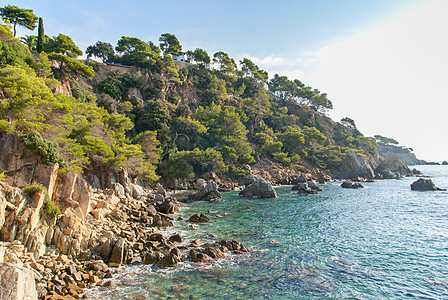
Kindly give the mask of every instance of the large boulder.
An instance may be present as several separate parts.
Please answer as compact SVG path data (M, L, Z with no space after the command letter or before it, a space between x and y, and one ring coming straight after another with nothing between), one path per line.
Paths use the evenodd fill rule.
M298 181L300 182L296 185L292 187L292 190L297 190L299 194L317 194L318 192L324 190L321 188L312 180L306 181L305 179L305 182Z
M245 197L272 198L276 198L277 194L272 185L270 182L262 178L257 178L254 182L245 187L239 194Z
M395 157L389 157L382 161L375 170L376 175L377 174L381 174L384 179L392 179L389 173L390 173L394 174L394 178L396 178L402 176L413 176L412 172L406 164L405 164L399 159ZM387 178L384 178L385 174Z
M346 180L348 181L344 181L341 185L342 188L350 188L355 189L364 188L364 187L361 183L357 182L354 182L350 180Z
M362 177L368 179L374 179L374 172L371 166L366 158L360 155L353 152L348 152L337 171L338 171L339 177L344 178L351 178Z
M222 200L222 196L218 190L218 185L213 181L208 182L210 183L205 183L205 180L201 179L198 179L197 185L198 189L198 192L190 195L190 199L194 200L203 201L218 201Z
M427 179L421 178L411 184L411 190L422 191L445 191L445 189L442 189L435 186L431 179Z
M17 300L31 300L38 299L38 296L35 284L35 278L33 272L25 268L17 267L19 266L9 263L0 263L0 299Z

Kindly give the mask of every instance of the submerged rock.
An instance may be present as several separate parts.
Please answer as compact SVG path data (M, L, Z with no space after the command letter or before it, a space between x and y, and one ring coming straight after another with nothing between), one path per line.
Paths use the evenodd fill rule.
M354 182L350 180L346 180L348 181L344 181L341 185L342 188L350 188L355 189L364 188L364 187L361 183L357 182Z
M442 189L435 186L431 179L425 179L421 178L411 184L411 190L422 191L444 191L447 189Z

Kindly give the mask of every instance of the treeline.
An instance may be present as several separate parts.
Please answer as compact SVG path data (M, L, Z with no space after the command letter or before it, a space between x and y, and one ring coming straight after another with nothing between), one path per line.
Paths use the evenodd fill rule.
M104 62L138 67L139 72L110 72L103 81L89 80L100 67L92 60L83 61L76 59L83 53L69 37L62 34L51 38L43 34L43 21L37 37L27 36L19 41L12 35L9 24L1 25L0 46L0 89L2 101L0 108L0 131L17 132L27 137L31 135L42 144L57 143L46 151L59 154L66 168L83 169L91 160L101 161L111 167L125 166L133 170L135 176L141 175L151 181L162 175L168 178L188 178L208 172L239 174L247 172L245 166L264 158L280 163L285 167L300 170L306 165L330 170L336 167L349 150L365 155L375 152L374 142L364 137L357 129L353 120L346 118L344 122L335 123L324 113L333 106L327 95L302 83L276 74L269 80L268 73L246 58L237 62L222 50L210 56L203 48L183 52L181 44L175 35L168 33L161 35L158 46L152 42L145 42L135 37L122 37L115 48L109 43L99 41L85 50L88 58L95 57ZM63 83L69 83L73 97L67 97L55 91ZM189 64L180 68L172 59L183 54ZM5 18L5 7L0 13Z

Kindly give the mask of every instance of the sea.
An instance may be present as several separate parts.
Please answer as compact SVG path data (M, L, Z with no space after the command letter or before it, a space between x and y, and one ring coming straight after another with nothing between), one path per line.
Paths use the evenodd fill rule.
M192 202L178 214L186 221L178 221L175 227L168 229L167 235L176 232L182 235L186 244L194 238L205 242L226 239L236 239L252 250L245 254L229 254L211 264L184 262L177 268L160 268L156 266L140 265L120 267L120 273L113 279L118 288L99 287L89 290L90 294L101 299L171 299L448 299L448 191L428 192L410 191L410 184L418 178L404 178L400 180L379 180L369 183L363 183L364 189L342 189L340 180L321 185L323 191L316 195L300 195L289 186L277 187L278 199L248 199L238 196L238 192L224 193L222 202ZM439 187L448 189L448 166L416 166ZM188 217L196 213L204 213L211 218L211 222L189 227Z

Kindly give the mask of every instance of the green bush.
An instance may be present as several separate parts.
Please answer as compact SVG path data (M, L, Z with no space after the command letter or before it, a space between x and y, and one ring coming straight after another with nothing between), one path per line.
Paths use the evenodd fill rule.
M0 173L0 180L3 181L4 181L6 177L5 176L4 172Z
M35 153L43 158L45 162L49 164L53 163L57 163L62 166L66 165L63 158L59 153L59 145L55 142L44 139L38 132L34 131L27 134L20 135L24 143L27 148L35 151Z
M44 207L45 212L51 216L55 217L56 216L60 215L61 213L60 209L50 200L45 203L45 209Z
M29 196L29 197L33 197L36 194L42 190L46 190L46 188L41 184L30 184L32 185L28 185L24 188L23 192Z

